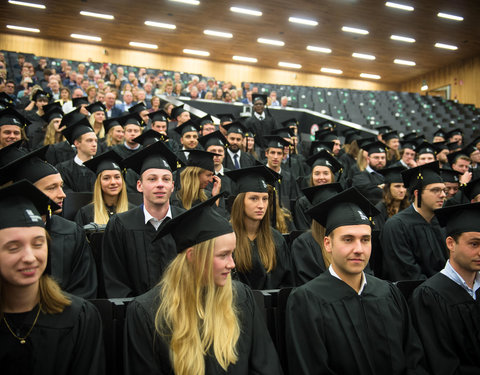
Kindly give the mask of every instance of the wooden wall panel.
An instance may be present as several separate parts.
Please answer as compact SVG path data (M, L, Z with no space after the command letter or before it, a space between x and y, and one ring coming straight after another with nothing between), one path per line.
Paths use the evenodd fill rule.
M212 76L219 80L230 81L239 86L242 81L258 82L338 88L347 88L365 90L399 90L401 85L393 84L385 84L380 82L333 77L325 75L309 74L277 69L260 68L253 66L229 63L221 63L209 60L173 56L134 50L105 47L94 44L65 42L32 37L7 34L0 34L0 49L16 51L57 58L85 61L89 58L96 62L106 62L153 68L199 73L208 76ZM104 54L105 48L108 53Z
M430 90L450 85L451 89L451 100L457 100L461 103L468 104L474 104L480 108L480 56L475 57L453 64L446 67L430 73L420 76L415 79L406 82L401 85L401 91L417 92L424 94L420 89L424 79L427 83Z

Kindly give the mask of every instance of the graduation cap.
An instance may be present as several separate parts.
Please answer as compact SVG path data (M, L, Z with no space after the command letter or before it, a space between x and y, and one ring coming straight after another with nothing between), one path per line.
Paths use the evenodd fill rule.
M116 126L122 126L121 119L120 117L115 117L117 118L112 118L106 119L103 121L103 125L106 135L110 130L110 129Z
M0 92L0 104L3 108L1 109L4 109L11 106L14 106L14 102L12 98L7 94L4 92Z
M247 136L245 135L248 131L248 130L243 124L238 121L235 121L231 123L223 126L223 128L227 131L227 135L233 133L237 134L241 134L243 136Z
M233 122L235 118L234 117L232 114L228 113L220 113L222 114L218 114L214 115L218 118L219 118L221 124L223 124L225 122Z
M411 141L417 139L417 138L419 135L417 131L413 131L404 135L403 138L404 141Z
M388 132L393 130L390 126L382 125L384 126L380 126L374 129L377 130L380 135L386 134Z
M480 177L470 181L467 185L462 188L463 193L465 194L470 201L476 198L480 193Z
M148 117L151 119L152 123L159 121L168 123L168 114L163 110L157 110L159 111L152 112L148 114Z
M23 142L24 141L20 140L15 142L0 149L0 168L25 155L26 151L22 149L21 148Z
M434 147L437 153L438 153L444 150L448 150L449 149L445 141L441 141L443 142L435 142L432 144Z
M402 172L408 168L401 166L392 166L390 167L379 170L378 169L378 173L382 174L384 177L384 183L386 184L399 183L403 183L403 180L401 172Z
M362 138L359 131L355 129L347 129L343 134L343 135L345 138L345 144L351 144L354 140L358 140L357 141Z
M462 149L462 150L450 153L447 156L448 161L450 165L451 165L455 164L458 159L463 156L469 158L469 153L468 155L466 148Z
M298 127L299 123L295 118L291 118L281 122L281 124L285 127Z
M446 138L448 139L452 137L452 136L459 135L463 136L463 131L459 128L455 128L446 133Z
M309 155L312 155L317 153L321 151L322 150L326 150L331 153L333 154L333 150L334 144L333 142L316 140L312 142L310 146Z
M215 173L213 158L215 156L221 156L218 154L206 151L193 149L195 150L181 150L184 152L188 152L188 159L186 165L190 167L198 167Z
M199 204L194 206L189 210L171 219L165 219L159 228L156 235L155 240L165 236L171 234L175 242L177 253L180 253L189 248L195 245L214 238L233 232L232 227L228 221L213 208L214 204L224 194L219 194Z
M84 116L84 118L77 122L68 126L61 131L63 135L69 143L71 145L73 145L75 140L84 134L92 132L94 133L94 131L90 124L88 120Z
M437 152L435 146L434 147L431 143L424 141L417 147L417 155L427 154L431 154L436 155Z
M263 94L255 93L256 94L252 94L252 102L254 105L256 101L261 101L265 106L267 103L267 95Z
M197 123L192 120L189 120L184 123L174 128L175 131L182 136L186 133L189 132L197 132L197 134L200 130L200 126Z
M53 109L58 109L56 108L62 109L62 104L61 106L60 102L53 102L43 106L42 108L44 112L48 112L52 110Z
M106 170L116 170L121 171L120 162L122 161L122 157L118 153L112 149L85 162L84 161L84 166L88 168L94 172L98 176L102 172Z
M404 141L400 141L400 149L410 149L414 151L416 151L417 147L415 140L402 140Z
M440 171L440 175L442 178L444 182L455 183L459 183L460 181L459 179L462 174L461 173L451 169L441 168Z
M477 144L480 140L480 138L476 138L478 139L475 139L464 147L463 151L465 152L467 156L469 156L473 153L477 151L478 151Z
M312 205L315 205L326 200L331 197L342 191L343 189L340 183L329 183L331 184L326 184L305 188L301 190Z
M120 117L119 118L120 123L125 127L127 125L136 125L140 127L146 126L145 125L145 123L137 111L136 113L128 113Z
M446 133L442 130L444 129L439 129L433 133L433 136L436 137L441 137L445 139L446 137Z
M377 140L376 141L363 145L362 149L363 149L368 152L368 156L369 155L376 153L386 153L387 149L387 148L384 143Z
M142 102L140 102L136 104L129 108L128 107L128 112L131 113L139 113L143 111L147 110L147 106Z
M354 186L331 197L309 209L306 213L323 226L326 230L325 235L327 236L335 229L342 226L355 225L370 225L373 221L373 217L380 213Z
M181 167L182 165L175 154L162 142L157 142L145 148L122 160L121 165L122 169L130 168L140 175L149 168L162 169L166 169L172 171L172 172Z
M98 101L86 106L87 111L92 114L92 113L100 111L106 112L106 108L105 106L102 102Z
M183 104L179 106L173 108L171 112L171 118L173 119L177 119L177 118L180 114L184 112L189 112L185 109Z
M61 122L61 127L65 126L69 126L86 118L86 116L80 112L80 107L64 115Z
M457 150L461 148L461 146L459 145L457 141L453 142L450 142L446 143L447 147L451 152Z
M61 208L51 201L49 197L44 194L28 181L22 180L0 190L0 211L9 214L0 215L0 229L19 227L45 227L45 224L41 216L44 215L50 216L52 212Z
M211 133L207 135L203 136L198 139L199 142L203 147L206 151L211 145L220 146L226 148L228 147L228 142L221 132L217 130L217 131Z
M377 139L375 136L369 136L367 137L362 138L358 140L357 139L357 143L359 147L359 148L365 150L365 146L378 140Z
M338 140L339 139L338 135L334 132L328 129L322 129L315 132L315 139L318 140L327 141L331 141Z
M325 122L321 124L322 128L322 129L326 129L331 131L332 130L336 128L336 124L333 123L329 121Z
M382 139L386 142L392 139L398 139L400 138L397 131L395 130L388 132L383 134Z
M443 183L443 179L440 175L439 162L435 161L430 163L415 167L415 168L408 169L401 172L404 185L411 192L417 189L421 191L424 187L430 184L439 183ZM421 194L418 194L417 202L419 207L421 207Z
M58 104L58 105L52 107L48 109L48 110L44 108L44 115L41 116L44 121L48 123L49 123L54 119L62 119L64 115L62 108L57 101L48 105L49 106L52 104Z
M163 141L164 143L167 139L168 141L168 136L165 135L160 133L155 130L151 129L149 129L141 134L141 135L132 140L132 142L140 144L144 146L144 147L149 146L154 143L159 141Z
M87 105L89 104L87 95L82 97L72 99L72 105L77 108L83 105Z
M200 127L200 129L202 129L204 125L209 124L214 124L213 120L209 114L207 114L207 115L203 117L198 120L198 123Z
M434 210L435 215L438 219L441 226L445 228L447 237L466 232L480 232L480 202L472 203L452 205Z
M312 167L312 169L316 166L324 166L329 168L332 172L334 174L342 170L343 166L331 153L324 149L309 157L305 162Z
M12 107L8 107L0 112L0 126L7 125L15 125L21 128L22 129L31 124L32 123L28 120L21 114L13 108Z
M295 131L292 128L288 127L284 127L282 128L274 129L271 134L271 135L275 135L279 136L283 138L290 138L295 135Z
M37 101L43 99L47 100L46 101L50 102L52 95L40 89L39 89L33 94L32 99L32 100L36 102Z
M257 165L257 166L233 170L227 171L226 170L225 175L232 179L236 184L237 193L254 192L264 193L268 191L268 185L274 186L277 179L276 177L269 168L263 165Z
M270 136L265 136L263 137L266 142L266 149L271 148L279 148L284 149L284 147L289 147L291 143L287 141L283 138L279 136L275 135L268 135Z

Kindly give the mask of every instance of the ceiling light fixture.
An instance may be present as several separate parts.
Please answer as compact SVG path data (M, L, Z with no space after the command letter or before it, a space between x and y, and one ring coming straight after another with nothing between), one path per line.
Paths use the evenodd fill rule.
M281 67L290 68L299 69L303 66L302 65L294 63L284 62L280 62L277 64Z
M226 38L232 38L233 36L233 34L225 32L216 31L212 30L204 30L204 34L206 35L219 37Z
M414 7L407 5L391 2L387 2L384 4L388 7L389 7L402 10L409 11L413 11L414 9Z
M252 9L237 7L230 7L230 11L237 13L248 15L255 16L259 17L262 16L262 13L263 12Z
M24 27L20 26L10 25L6 25L7 28L10 29L14 30L23 31L39 33L40 31L39 29L35 28Z
M86 11L80 11L80 14L84 16L86 16L98 18L111 20L115 19L113 15L98 13Z
M398 41L406 42L410 43L414 43L416 40L412 38L403 36L395 35L391 35L390 39Z
M8 2L13 5L17 5L29 7L41 9L46 9L46 6L42 4L41 4L26 2L21 1L9 0Z
M353 33L364 35L366 35L370 33L366 30L352 27L347 26L343 26L341 31Z
M370 60L375 60L376 58L375 56L366 54L358 53L352 53L352 57L363 59Z
M97 41L98 42L102 40L100 37L94 36L85 35L72 33L70 36L73 38L78 39L93 41Z
M144 23L145 25L160 28L170 29L172 30L176 29L176 25L172 24L165 23L153 21L145 21Z
M266 44L278 46L283 46L286 44L282 41L269 39L263 38L259 38L258 37L257 42L264 44Z
M364 78L375 79L379 79L382 77L379 75L366 73L362 73L361 72L360 77Z
M453 50L457 50L458 48L457 46L445 44L443 43L437 43L436 42L435 47L445 49Z
M342 74L343 72L343 71L339 69L327 68L321 68L321 72L325 73L338 74Z
M289 17L289 22L294 23L310 26L317 26L318 24L318 22L314 20L306 19L295 17Z
M310 45L306 47L307 50L316 52L327 53L331 53L332 51L332 50L328 48L315 46L310 46Z
M446 13L439 12L437 15L438 17L447 19L457 21L463 21L464 19L463 17L450 14Z
M200 1L196 0L171 0L169 1L175 2L182 3L190 5L199 5L200 3Z
M394 62L396 64L411 66L415 66L417 64L413 61L399 59L395 59Z
M141 42L135 42L131 41L130 43L129 41L129 45L133 47L145 48L150 49L158 49L158 45L154 44L145 43Z
M197 50L187 49L183 49L183 53L196 55L201 56L210 56L210 53L206 51Z
M233 56L232 59L236 61L248 62L253 63L257 63L259 59L255 58L240 56Z

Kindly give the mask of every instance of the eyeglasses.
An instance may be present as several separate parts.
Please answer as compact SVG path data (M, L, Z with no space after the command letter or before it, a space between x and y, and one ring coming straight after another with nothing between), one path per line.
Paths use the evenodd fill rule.
M442 192L446 194L448 194L449 189L447 188L442 188L436 187L438 188L425 189L423 190L429 191L436 195L440 195Z

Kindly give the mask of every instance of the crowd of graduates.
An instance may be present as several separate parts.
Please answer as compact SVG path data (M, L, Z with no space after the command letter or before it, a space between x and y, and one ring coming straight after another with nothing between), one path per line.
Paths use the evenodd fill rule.
M417 132L402 135L387 126L378 128L378 137L352 128L340 133L333 122L322 123L312 142L300 141L301 124L294 118L278 123L268 110L268 97L252 93L252 114L238 119L227 113L208 114L200 118L164 99L153 111L144 99L118 112L104 102L81 95L67 101L55 100L50 91L38 88L29 94L30 102L22 107L7 93L0 93L0 312L0 366L8 373L103 373L105 369L99 314L87 299L136 297L128 306L125 330L124 364L126 373L197 374L232 373L291 374L477 374L480 370L480 275L480 138L464 141L461 129L436 132L432 140ZM288 300L285 323L288 368L282 369L261 313L250 291L295 287ZM62 217L62 207L68 194L91 192L92 202L79 209L73 222ZM96 265L84 230L92 223L104 231L100 265ZM407 280L425 281L407 302L393 282ZM133 197L139 197L143 204L135 206Z

